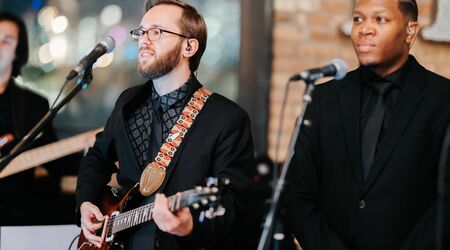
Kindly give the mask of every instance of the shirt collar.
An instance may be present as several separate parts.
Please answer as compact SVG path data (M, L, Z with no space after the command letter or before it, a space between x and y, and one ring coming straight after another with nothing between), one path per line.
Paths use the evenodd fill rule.
M163 112L165 112L169 109L175 105L180 105L185 98L187 96L189 87L191 84L193 80L191 75L187 82L185 83L177 89L173 91L162 96L159 95L154 87L154 85L152 85L152 91L151 100L154 104L155 107L161 106Z
M411 64L411 59L409 56L408 59L400 68L383 78L379 76L369 69L365 67L363 69L363 81L365 85L369 82L379 82L388 81L394 84L396 87L401 88L403 87L406 77L409 72L409 71Z

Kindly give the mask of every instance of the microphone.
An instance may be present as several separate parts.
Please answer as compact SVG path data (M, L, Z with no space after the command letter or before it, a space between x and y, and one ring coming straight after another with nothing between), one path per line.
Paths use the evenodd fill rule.
M84 70L88 67L95 63L97 59L106 53L110 53L115 47L115 40L110 36L103 36L99 38L99 39L96 46L95 47L87 56L83 57L77 65L72 69L68 75L67 74L66 80L71 80L77 76Z
M323 77L331 76L338 80L344 78L347 72L348 67L346 63L341 59L336 58L338 59L333 59L330 64L320 68L316 68L304 71L291 77L290 80L291 81L305 80L307 82L312 82Z

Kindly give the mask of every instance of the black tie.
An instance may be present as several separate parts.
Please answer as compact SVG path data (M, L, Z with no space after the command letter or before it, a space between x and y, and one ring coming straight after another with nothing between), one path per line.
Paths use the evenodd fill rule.
M378 82L376 83L368 83L369 86L373 88L373 94L375 98L375 103L369 111L369 112L366 124L362 132L362 141L361 148L363 168L364 179L368 178L367 177L375 156L378 141L384 118L385 110L386 109L385 104L389 91L392 89L393 85L391 82Z
M152 125L151 138L151 154L150 152L151 157L151 161L153 161L159 151L163 141L162 128L163 124L162 123L162 110L159 104L154 108L154 109Z

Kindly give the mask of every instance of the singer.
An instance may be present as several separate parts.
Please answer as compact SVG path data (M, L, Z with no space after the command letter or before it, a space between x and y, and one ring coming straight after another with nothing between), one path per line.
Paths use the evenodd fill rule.
M207 33L204 19L195 8L179 0L159 0L146 2L146 11L139 26L130 32L132 39L136 40L139 48L138 61L138 72L150 80L144 84L131 88L121 94L103 132L97 135L96 141L83 160L80 168L76 192L78 212L83 233L87 240L99 247L107 243L93 233L101 228L106 215L99 208L102 188L106 186L113 172L117 172L117 178L122 190L126 191L139 181L142 189L148 183L156 185L156 193L149 192L138 206L154 202L153 219L118 235L125 241L126 249L233 249L230 237L232 226L242 215L250 188L250 179L246 174L247 168L251 166L253 155L253 147L248 114L236 104L218 94L209 95L209 91L197 92L203 95L203 101L192 101L195 107L204 105L195 119L184 118L187 123L193 121L170 163L161 175L147 174L149 163L160 162L157 157L158 152L167 152L164 148L168 139L178 140L179 119L192 109L190 99L202 86L194 75L206 46ZM230 179L230 184L225 187L220 202L226 210L223 216L199 222L199 211L184 207L174 213L170 212L167 196L192 188L201 183L207 176L224 177ZM140 191L145 194L149 189L144 188Z
M317 87L311 104L306 111L306 118L312 122L311 126L302 126L289 171L285 196L291 230L304 250L336 250L353 249L358 250L435 249L436 214L438 163L443 138L450 116L450 81L422 67L409 52L419 32L418 9L416 0L359 0L355 4L351 37L360 66L341 80L333 80ZM448 201L450 193L447 175L445 206L444 238L448 241L449 210ZM443 249L450 249L448 243Z

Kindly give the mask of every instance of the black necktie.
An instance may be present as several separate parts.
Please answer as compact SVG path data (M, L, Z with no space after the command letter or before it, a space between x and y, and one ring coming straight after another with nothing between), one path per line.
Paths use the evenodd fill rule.
M386 107L385 103L389 92L392 89L393 85L391 82L378 82L376 83L368 83L369 86L373 88L373 94L375 98L375 103L369 111L367 121L362 133L361 149L362 157L364 179L368 178L367 177L375 156L378 141L384 118L385 111Z
M151 154L150 152L151 157L151 161L153 161L159 151L163 141L163 137L162 132L163 134L162 125L163 127L162 120L162 110L159 104L158 104L154 109L152 125L151 138Z

